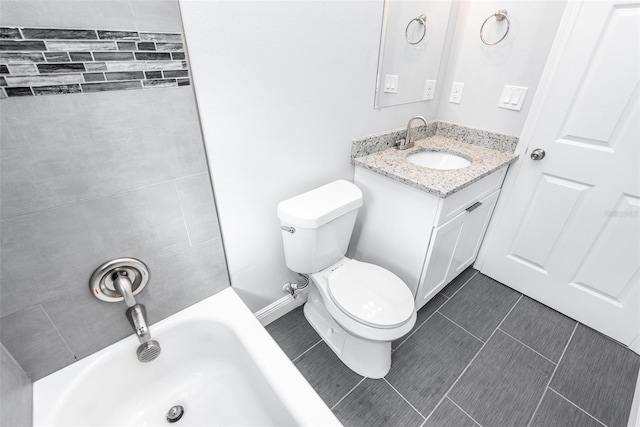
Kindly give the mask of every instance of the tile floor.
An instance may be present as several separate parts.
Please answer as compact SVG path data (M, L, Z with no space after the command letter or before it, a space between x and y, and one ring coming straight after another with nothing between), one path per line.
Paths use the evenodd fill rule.
M640 364L638 355L587 327L469 268L419 311L416 326L409 334L393 343L392 369L384 379L376 380L361 377L344 366L308 323L299 307L266 327L268 331L345 426L425 426L513 427L526 426L626 427Z

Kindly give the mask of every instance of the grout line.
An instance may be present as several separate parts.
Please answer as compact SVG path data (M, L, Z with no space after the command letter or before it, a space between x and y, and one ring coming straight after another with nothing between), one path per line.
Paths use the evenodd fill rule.
M549 387L561 362L572 339L579 323L577 321L573 329L571 334L564 347L560 357L548 381L544 391L539 400L534 411L531 416L531 418L527 424L527 427L529 427L531 424L546 394L547 389L554 390Z
M396 388L385 378L381 378L404 400L422 419L423 417L423 421L426 421L426 419L422 414L422 413L415 408Z
M494 331L492 333L485 343L484 342L480 348L474 356L469 362L464 369L453 383L445 393L438 403L426 418L429 419L431 415L435 412L435 410L445 398L449 398L453 403L453 399L447 396L448 394L455 386L462 377L468 370L473 363L493 336L498 328L499 328L515 307L522 298L523 295L521 294L517 301L513 305L511 308L505 315Z
M571 405L575 407L600 424L606 427L607 427L606 424L596 418L570 400L554 389L550 387L546 387L550 390L571 404Z
M392 353L396 351L401 346L410 338L438 312L439 308L447 302L445 300L443 303L417 327L394 349L392 349Z
M480 273L478 269L473 275L460 286L461 287L449 297L446 298L450 299L452 298L462 289L476 276Z
M498 330L511 338L524 346L532 351L545 359L550 362L555 366L557 366L557 363L545 356L526 344L510 334L500 328L498 328Z
M486 342L484 341L470 332L460 325L442 313L438 311L439 314L448 320L456 326L464 331L482 343Z
M474 422L479 426L482 427L482 425L477 421L468 413L461 407L456 403L448 397L445 398L448 400L459 409L466 415Z
M442 303L445 304L443 303L447 301L451 298L449 297L440 291L437 295L440 295L444 297L445 299L446 300Z
M365 380L368 378L366 377L364 377L350 390L335 404L330 408L332 411L347 397Z
M42 304L38 304L43 311L58 335L65 345L73 357L77 362L78 358L60 332L58 328L55 324Z
M182 201L180 199L180 193L178 189L176 180L174 178L173 182L176 196L180 210L188 240L189 243L189 247L193 248L192 240L191 239L188 224L185 217L184 210L182 205Z
M294 363L311 350L323 341L322 338L320 340L311 346L306 350L290 361L293 363Z

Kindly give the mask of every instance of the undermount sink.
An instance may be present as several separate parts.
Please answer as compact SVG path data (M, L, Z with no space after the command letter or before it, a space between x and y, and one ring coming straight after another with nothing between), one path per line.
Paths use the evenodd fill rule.
M461 169L470 166L472 162L461 156L451 153L436 151L420 151L407 155L406 160L416 165L439 170L450 170Z

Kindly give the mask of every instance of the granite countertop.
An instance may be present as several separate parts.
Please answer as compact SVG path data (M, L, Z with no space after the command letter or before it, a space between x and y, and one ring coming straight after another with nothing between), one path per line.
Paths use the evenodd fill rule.
M416 141L413 148L401 151L395 148L390 148L360 157L353 157L352 162L357 165L442 198L449 196L497 170L515 162L518 156L509 151L502 151L461 141L440 135L434 135ZM412 153L426 150L447 152L460 155L471 162L470 166L455 170L437 170L415 165L404 159Z

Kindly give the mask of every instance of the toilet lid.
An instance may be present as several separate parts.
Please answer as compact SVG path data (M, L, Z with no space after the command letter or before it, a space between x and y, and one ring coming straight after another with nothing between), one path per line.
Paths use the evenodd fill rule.
M370 326L381 328L392 328L406 323L415 311L415 307L413 295L405 283L397 276L384 268L371 264L352 260L331 273L328 278L328 285L329 293L334 303L346 314L357 321Z

